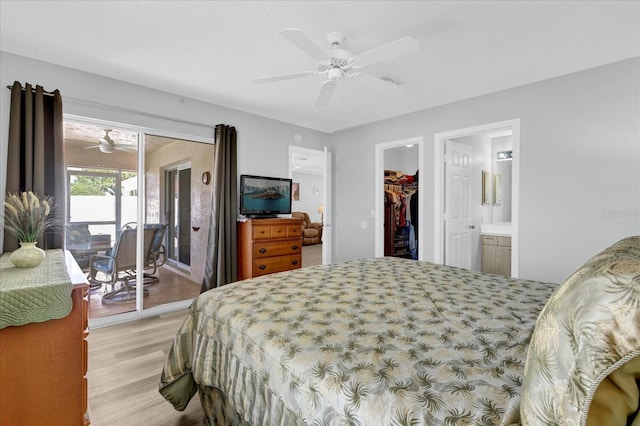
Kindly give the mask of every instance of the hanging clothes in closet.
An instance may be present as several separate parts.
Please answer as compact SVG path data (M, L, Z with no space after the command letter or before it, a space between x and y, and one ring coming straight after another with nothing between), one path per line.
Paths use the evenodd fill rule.
M417 185L414 181L414 176L408 176L398 171L385 170L385 183L384 187L385 205L385 218L384 222L385 230L384 234L385 238L385 256L390 256L401 257L411 259L417 259L417 248L416 233L412 221L412 198L417 189Z

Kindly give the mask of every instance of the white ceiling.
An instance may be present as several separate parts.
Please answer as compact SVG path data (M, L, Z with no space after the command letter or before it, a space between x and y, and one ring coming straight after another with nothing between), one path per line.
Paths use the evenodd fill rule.
M0 1L0 50L105 76L327 132L331 132L422 109L509 88L640 55L640 1L87 1ZM357 54L408 35L420 41L420 52L363 69L372 75L389 77L402 84L402 94L391 98L348 81L340 82L326 108L313 107L324 75L260 85L251 82L258 77L315 69L315 61L278 34L285 28L300 28L318 45L325 45L327 32L340 31L347 35L343 47Z

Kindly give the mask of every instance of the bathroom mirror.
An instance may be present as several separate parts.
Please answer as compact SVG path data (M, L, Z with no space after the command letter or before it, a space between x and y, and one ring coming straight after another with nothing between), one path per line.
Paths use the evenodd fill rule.
M482 200L481 204L490 204L491 178L491 174L490 172L486 170L482 170Z
M499 205L501 204L503 199L502 194L502 175L498 173L494 173L493 178L493 204L495 205Z
M492 166L493 170L493 178L492 217L492 223L506 223L511 222L511 213L512 175L512 161L494 161Z

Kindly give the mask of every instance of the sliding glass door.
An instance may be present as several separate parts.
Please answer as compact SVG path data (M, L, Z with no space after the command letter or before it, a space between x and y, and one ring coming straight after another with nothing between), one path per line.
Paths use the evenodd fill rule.
M213 165L213 145L154 133L144 129L87 119L66 119L65 124L65 146L67 177L67 212L66 231L67 247L93 284L90 293L89 319L101 321L111 316L158 308L177 302L189 301L198 296L204 271L212 188L202 177L205 172L210 176Z
M131 238L125 239L132 249L125 253L127 246L123 241L122 229L136 225L138 218L138 173L137 160L139 133L133 130L95 123L66 121L65 126L65 151L67 175L67 191L66 210L68 214L65 227L66 247L86 274L91 285L89 311L90 318L136 311L135 297L136 290L134 277L137 269L136 240ZM116 282L117 277L128 280Z

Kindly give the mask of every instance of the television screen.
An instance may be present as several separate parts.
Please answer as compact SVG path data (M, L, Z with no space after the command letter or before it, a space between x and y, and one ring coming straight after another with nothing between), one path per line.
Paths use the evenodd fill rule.
M273 217L282 214L290 214L292 199L291 194L292 180L288 178L282 178L261 176L241 175L240 182L240 214L250 217Z

